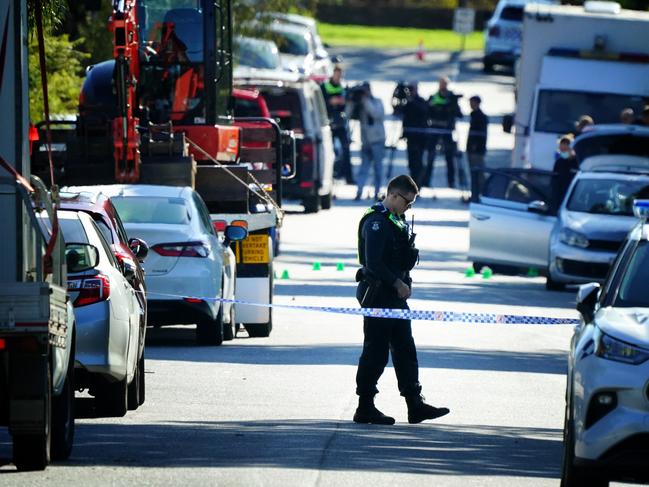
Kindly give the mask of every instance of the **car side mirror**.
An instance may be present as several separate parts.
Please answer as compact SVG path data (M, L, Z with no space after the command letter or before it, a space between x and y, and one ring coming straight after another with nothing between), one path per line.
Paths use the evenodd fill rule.
M502 127L504 132L507 133L512 133L513 124L514 120L512 114L508 114L503 116L502 123Z
M228 225L225 229L225 243L228 244L232 242L244 240L248 236L248 232L247 227L242 226L238 225Z
M143 262L146 258L148 254L149 248L146 242L141 239L137 238L131 238L128 242L129 247L134 254L138 261Z
M577 293L576 302L576 308L582 316L585 322L588 323L592 321L594 317L595 308L601 289L601 284L593 282L586 284L580 286Z
M544 201L538 200L534 200L528 204L527 211L528 211L533 213L544 214L548 213L549 209L548 204Z
M123 259L121 267L122 273L126 279L130 281L134 279L136 274L136 270L135 266L128 261Z
M99 250L94 246L87 243L67 243L65 249L65 254L67 270L68 273L77 273L86 271L95 268L99 263Z

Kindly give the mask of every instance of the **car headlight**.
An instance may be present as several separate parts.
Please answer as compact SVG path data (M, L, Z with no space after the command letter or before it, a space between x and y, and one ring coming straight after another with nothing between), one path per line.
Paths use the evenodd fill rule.
M597 329L595 340L595 355L608 360L636 365L646 362L649 358L649 351L616 339L604 333Z
M559 234L559 240L567 245L574 246L582 248L586 248L589 246L589 242L586 236L569 228L562 228Z

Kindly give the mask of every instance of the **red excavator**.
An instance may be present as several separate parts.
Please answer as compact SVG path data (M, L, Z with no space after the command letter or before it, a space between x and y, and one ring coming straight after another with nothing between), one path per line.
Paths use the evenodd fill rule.
M264 277L270 302L272 298L272 256L281 223L281 180L294 174L294 139L290 133L282 132L273 119L254 117L235 119L232 115L232 23L231 0L113 0L113 10L108 26L113 35L113 59L90 66L82 88L76 120L60 120L52 123L52 148L54 152L55 179L59 185L83 185L121 183L138 183L192 186L201 194L214 220L246 219L249 226L251 247L264 240L269 250L268 262L245 262L247 241L240 242L237 289L240 298L259 296L259 278ZM272 325L270 310L248 306L236 310L243 323L264 324L259 334L267 336ZM32 160L35 173L48 171L45 135L34 146ZM260 94L237 92L234 97L256 97ZM247 277L256 279L246 284Z

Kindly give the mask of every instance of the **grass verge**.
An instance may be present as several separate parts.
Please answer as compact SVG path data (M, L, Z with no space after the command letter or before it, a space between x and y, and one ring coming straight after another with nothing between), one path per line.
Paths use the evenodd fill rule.
M426 50L460 50L463 37L450 30L437 30L391 27L383 27L352 25L343 25L324 23L318 23L318 30L324 42L334 46L349 46L375 48L409 48L416 49L421 39ZM482 32L474 32L466 36L465 50L482 50L484 45Z

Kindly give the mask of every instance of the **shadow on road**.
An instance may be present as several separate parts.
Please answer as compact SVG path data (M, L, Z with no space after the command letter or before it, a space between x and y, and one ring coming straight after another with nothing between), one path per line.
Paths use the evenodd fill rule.
M137 424L95 424L83 421L77 423L74 449L69 461L57 463L62 466L110 466L116 468L148 467L153 468L270 468L345 471L392 472L403 474L492 476L508 476L542 478L558 478L561 449L558 429L502 427L484 425L453 426L440 424L378 426L357 425L350 422L293 419L287 420L214 422L174 422L145 425ZM9 444L0 438L0 465L7 462Z
M196 347L192 345L193 335L192 331L177 328L165 330L164 340L159 336L155 338L147 336L146 360L168 360L215 363L270 365L357 365L361 349L361 344L325 344L293 345L287 346L266 344L256 339L240 338L221 347ZM564 351L529 352L524 354L505 350L479 350L449 347L417 347L417 354L420 368L554 374L565 374L567 359Z

